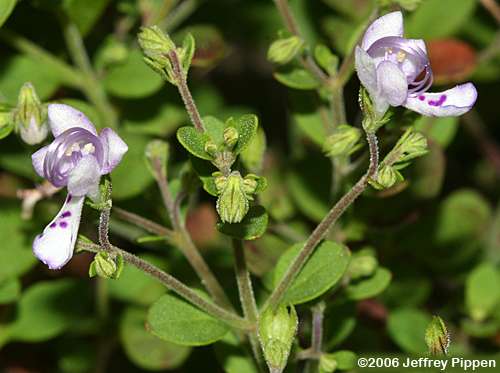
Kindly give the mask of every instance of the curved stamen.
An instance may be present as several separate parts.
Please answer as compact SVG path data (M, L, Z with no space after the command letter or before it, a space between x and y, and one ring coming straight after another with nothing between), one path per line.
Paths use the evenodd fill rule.
M99 138L87 130L79 127L75 127L67 130L60 135L50 144L44 161L43 168L44 175L55 187L61 187L67 184L69 174L79 161L85 154L82 153L82 147L88 144L93 145L92 153L95 157L99 165L103 166L104 154L103 146Z
M409 79L409 94L413 95L417 95L428 90L433 82L433 76L432 71L428 57L424 50L414 43L415 41L399 37L391 37L382 38L374 42L366 52L373 58L383 56L388 60L388 52L396 57L395 63L402 64L405 59L409 59L413 63L416 73L406 77Z

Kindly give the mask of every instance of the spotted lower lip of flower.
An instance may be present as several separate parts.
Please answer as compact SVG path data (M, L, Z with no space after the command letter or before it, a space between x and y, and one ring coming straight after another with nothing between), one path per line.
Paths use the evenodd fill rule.
M362 84L367 90L371 97L376 111L379 116L383 116L390 106L402 106L427 116L456 116L464 114L471 109L477 98L477 91L472 83L462 84L443 92L435 93L427 92L433 81L433 76L424 41L417 39L404 39L403 34L403 21L402 12L396 11L376 19L368 28L360 45L356 47L355 56L355 63L358 76Z
M104 128L99 135L94 126L83 113L67 105L59 104L50 104L48 108L48 117L50 128L55 139L52 143L40 149L32 155L32 162L36 172L57 187L67 187L69 193L61 210L54 219L34 241L33 246L33 251L36 257L53 269L59 269L71 259L78 232L83 202L86 196L95 199L98 195L98 189L100 177L110 172L118 165L128 148L121 138L111 128Z

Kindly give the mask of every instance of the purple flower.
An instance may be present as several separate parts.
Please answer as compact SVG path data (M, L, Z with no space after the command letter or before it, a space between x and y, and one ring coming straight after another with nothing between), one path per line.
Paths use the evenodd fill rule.
M389 106L402 106L427 116L456 116L464 114L471 109L477 98L477 91L472 83L463 84L439 93L427 93L433 81L433 76L424 41L419 39L403 39L403 20L402 13L398 11L390 13L375 20L368 28L360 46L356 46L355 57L355 63L358 76L362 84L367 90L371 97L377 114L381 116L388 110Z
M78 232L82 208L85 196L97 200L99 196L99 183L101 175L107 174L118 165L128 148L122 139L111 128L104 128L99 135L94 126L83 113L67 105L59 104L50 104L48 108L48 118L51 131L55 138L53 142L37 151L32 156L33 167L40 176L45 178L57 187L67 187L68 195L62 208L41 234L36 237L33 244L33 251L36 257L47 265L51 269L59 269L71 259Z

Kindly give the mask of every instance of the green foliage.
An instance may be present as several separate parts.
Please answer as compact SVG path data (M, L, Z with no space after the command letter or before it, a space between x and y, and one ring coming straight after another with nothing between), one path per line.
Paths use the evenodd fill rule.
M165 294L153 304L149 310L147 318L148 328L154 335L165 341L185 346L199 346L211 344L223 338L230 329L225 323L209 315L183 300L169 294Z
M465 298L467 310L471 318L476 321L483 321L490 315L500 302L500 290L498 286L500 279L500 273L496 267L489 263L483 263L474 269L468 276L466 281Z
M243 240L254 240L262 236L266 231L268 223L268 215L264 207L256 205L250 208L241 222L237 223L225 223L221 222L216 225L219 231L231 237Z
M162 340L147 332L145 328L146 315L146 311L140 308L131 307L126 309L121 319L120 326L120 337L126 353L129 358L138 366L144 369L152 371L158 371L174 369L182 365L190 353L190 348L173 344Z
M330 241L323 241L316 249L288 290L287 290L283 300L285 303L298 304L304 303L319 297L334 286L340 281L346 270L350 259L350 252L346 247ZM303 242L293 246L284 253L280 258L275 269L274 276L274 285L277 285L284 275L287 269L299 252L303 246Z
M301 90L310 90L318 88L320 84L313 75L306 70L299 68L291 68L278 73L277 71L274 76L279 82L288 87Z
M3 279L0 283L0 304L5 304L10 303L16 301L19 297L21 290L21 285L20 281L16 278L12 278L8 279Z
M4 0L0 5L0 27L3 25L8 18L12 12L16 4L17 0Z
M390 313L387 324L387 331L394 342L405 352L416 354L423 354L427 351L427 347L425 343L425 331L431 320L430 316L416 309L410 308L401 308L395 310Z
M352 300L358 300L370 298L380 294L387 288L391 280L392 276L391 272L387 269L382 267L376 269L373 275L369 277L356 280L349 283L345 290L347 297Z

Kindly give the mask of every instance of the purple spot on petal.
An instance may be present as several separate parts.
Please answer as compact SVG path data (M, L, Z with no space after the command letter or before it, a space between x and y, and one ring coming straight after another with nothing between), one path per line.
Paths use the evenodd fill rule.
M69 203L72 199L72 195L70 194L68 194L66 201Z
M62 228L66 228L68 225L68 223L64 221L61 221L59 224L60 227Z
M49 227L51 228L55 228L57 224L54 222L50 224Z
M420 95L419 97L418 95L419 100L424 101L425 100L425 96L424 95Z
M62 218L66 218L71 216L71 212L70 211L67 211L63 212L61 216Z

